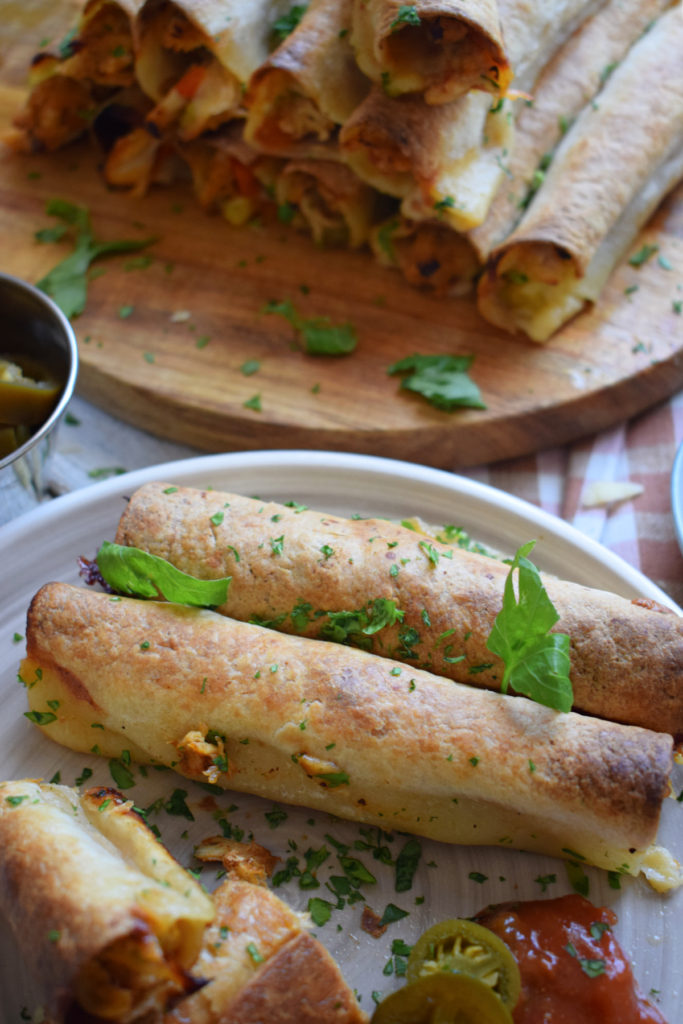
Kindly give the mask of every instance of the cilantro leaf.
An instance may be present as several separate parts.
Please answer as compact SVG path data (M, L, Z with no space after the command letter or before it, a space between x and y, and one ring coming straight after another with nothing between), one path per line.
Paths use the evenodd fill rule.
M345 355L351 353L357 347L357 337L355 329L351 323L333 324L328 317L302 318L290 299L281 302L273 301L267 303L262 310L265 314L276 314L282 316L294 329L308 354L331 356Z
M628 262L631 266L638 267L642 266L645 263L655 254L659 251L659 246L655 244L649 244L645 243L638 251L629 258Z
M470 379L467 372L473 361L473 356L433 355L413 354L391 365L387 371L389 375L406 374L401 383L401 387L419 394L438 409L449 411L459 407L486 408L477 385Z
M138 597L158 599L160 595L168 601L202 607L215 607L225 602L231 577L214 580L200 580L182 572L166 560L134 547L128 547L104 541L96 556L98 567L105 582L118 592Z
M418 26L422 23L419 14L415 5L401 5L396 16L390 25L390 30L395 31L405 24L414 26Z
M318 897L311 897L308 902L308 911L314 924L318 927L322 927L330 918L333 906L330 902Z
M405 843L397 857L395 867L395 892L405 892L411 889L413 881L422 853L422 847L419 840L412 838Z
M288 12L280 17L273 23L271 31L276 43L282 42L297 27L306 11L308 6L307 2L306 4L294 4Z
M488 649L503 660L505 667L500 691L506 693L509 686L542 704L560 711L569 712L574 700L569 674L569 638L567 634L548 632L560 618L544 587L536 566L526 557L536 543L532 540L519 549L511 563L504 590L503 603L487 642ZM519 600L515 595L513 577L516 569L518 573Z
M58 198L47 202L46 213L62 220L74 235L74 250L36 283L38 287L52 298L68 318L77 316L84 311L87 295L87 273L92 262L99 257L112 254L140 250L157 240L151 237L139 240L122 240L100 241L93 236L88 209ZM43 240L58 235L59 227L38 233Z
M355 645L367 649L371 649L371 641L364 638L370 637L385 627L403 622L405 612L398 608L394 600L386 598L376 598L361 609L333 611L327 612L327 620L322 626L319 634L321 638L338 643Z

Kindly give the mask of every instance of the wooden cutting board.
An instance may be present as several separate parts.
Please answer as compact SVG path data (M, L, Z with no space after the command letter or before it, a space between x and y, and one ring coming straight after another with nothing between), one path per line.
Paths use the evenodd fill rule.
M664 265L655 257L639 268L623 265L613 275L597 307L578 317L544 346L501 333L480 318L471 298L440 299L409 287L397 273L378 267L366 252L319 251L309 239L279 225L236 228L196 207L188 184L156 189L142 200L106 188L97 172L97 155L84 144L51 156L18 157L4 149L0 154L0 267L34 283L69 250L58 244L38 244L33 234L53 222L45 213L46 201L58 197L89 206L96 235L105 239L156 236L149 268L130 271L126 255L100 262L104 272L90 283L86 312L74 321L81 357L78 391L114 415L163 437L212 451L299 447L372 453L452 468L526 454L607 428L670 396L683 386L683 317L674 311L683 299L683 187L664 204L632 251L646 241L658 244ZM24 100L23 72L42 38L60 36L72 23L73 2L21 4L10 0L3 9L4 62L0 65L0 132L4 131ZM386 368L413 352L474 354L471 376L479 386L488 409L441 412L403 390ZM291 300L303 317L320 316L355 325L360 343L353 355L336 358L307 356L297 347L292 328L280 317L262 313L268 300ZM258 371L248 376L241 369L247 361L257 361Z

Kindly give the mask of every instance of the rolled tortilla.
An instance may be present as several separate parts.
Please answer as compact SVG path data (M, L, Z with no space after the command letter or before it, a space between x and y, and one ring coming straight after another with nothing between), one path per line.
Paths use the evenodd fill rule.
M350 638L376 651L471 685L499 689L503 665L485 646L501 605L507 566L500 561L442 542L384 520L353 520L223 493L152 483L135 491L120 521L116 541L161 555L184 571L202 578L233 577L226 603L220 610L234 618L264 622L280 630L325 638ZM633 602L616 595L544 576L543 582L560 618L555 629L569 634L574 708L595 715L678 735L683 734L683 618L650 602ZM391 600L403 614L402 620L376 630L370 621L345 632L324 613L345 611L356 616L378 599ZM281 553L275 554L271 540L282 536Z
M64 786L21 781L0 783L0 905L13 927L22 956L34 976L39 995L51 1021L71 1020L80 1009L84 1020L134 1021L147 1013L158 1014L197 985L188 972L200 953L205 928L215 915L212 902L202 889L170 856L121 794L109 789L91 789L82 795Z
M309 157L336 158L336 140L339 128L367 93L370 84L359 71L348 39L351 22L351 0L312 0L299 23L270 57L261 64L251 77L247 95L248 113L245 134L246 140L264 152L291 157Z
M224 4L190 0L178 4L165 0L148 0L140 8L134 27L136 47L135 76L143 91L153 102L142 124L118 138L108 154L104 171L107 182L116 186L130 186L133 195L142 195L165 167L177 142L188 143L244 117L243 97L246 78L268 54L271 24L285 0L259 0L246 5L233 0Z
M335 246L358 248L366 243L381 208L381 198L376 191L362 181L347 167L331 160L294 160L287 163L277 181L276 193L280 209L296 211L316 242L324 247Z
M266 1019L289 1024L313 1023L362 1024L366 1019L328 952L306 932L307 915L295 913L263 885L230 876L211 896L171 857L126 798L114 789L92 788L81 795L69 787L25 781L0 783L0 905L14 929L21 954L35 980L38 995L51 1022L130 1024L134 1021L192 1024L220 1024L225 1020L256 1023L246 1010L254 1004L276 1004L287 986L286 1010ZM222 837L203 842L196 851L200 859L229 861L221 855ZM253 844L233 856L250 857ZM307 968L298 975L294 967Z
M94 722L103 754L144 751L144 760L170 765L187 777L325 811L384 828L404 830L447 842L508 846L583 859L598 866L636 874L648 871L651 859L666 860L668 885L680 884L679 871L672 857L653 846L662 802L669 790L672 742L671 736L545 708L533 702L473 689L356 649L287 635L205 611L172 604L123 599L62 584L48 584L34 597L27 619L27 659L21 667L33 711L57 708L49 721L34 716L46 735L75 749L90 749Z
M208 130L213 130L236 116L244 116L243 93L249 76L268 56L273 22L289 5L286 0L264 0L209 2L205 0L184 0L178 2L147 0L138 17L136 27L138 46L136 76L142 88L157 104L149 119L150 124L160 132L173 124L180 139L189 140Z
M360 68L390 96L421 92L427 103L436 104L452 101L471 89L482 89L496 96L503 96L513 77L505 52L497 0L421 0L411 5L404 5L395 0L354 0L352 42Z
M190 167L195 194L202 207L208 211L219 210L232 225L244 224L267 207L273 207L273 197L278 176L282 168L282 161L257 153L243 141L243 123L234 122L219 133L213 133L208 137L177 145L177 151Z
M553 151L576 117L599 90L603 82L653 20L671 5L671 0L611 0L584 22L541 73L533 88L533 103L522 105L515 126L514 140L507 164L509 172L504 188L499 189L484 223L470 233L470 240L484 263L493 248L504 240L521 218L533 195L542 182Z
M402 210L407 219L431 219L436 217L455 230L468 231L484 219L501 172L500 165L511 144L511 126L505 101L492 105L489 94L473 91L450 104L428 107L420 97L406 96L392 100L376 87L351 116L340 132L340 147L345 160L358 176L382 192L403 199Z
M264 886L230 877L213 895L217 915L206 933L202 952L194 967L198 974L210 982L190 995L164 1017L164 1024L220 1024L229 1019L230 1024L258 1024L261 1020L281 1024L365 1024L367 1019L342 977L338 967L324 947L306 931L308 915L295 913ZM195 853L202 860L220 859L211 854L204 856L202 850L208 844L202 843Z
M102 102L107 101L116 90L130 86L134 83L134 19L144 0L89 0L72 32L62 42L59 55L46 51L40 52L33 59L29 76L30 93L24 109L14 118L12 132L3 139L14 149L21 152L40 150L54 151L81 137L88 129Z
M479 287L479 308L486 319L508 331L524 331L533 341L545 342L557 328L598 297L610 273L633 242L639 230L662 199L683 175L683 62L679 59L683 42L683 10L680 3L669 11L633 46L625 60L612 73L593 104L587 106L563 140L526 215L501 247L493 252Z
M377 225L371 232L370 243L377 260L383 265L398 268L408 282L416 286L428 288L441 295L450 294L462 294L469 290L480 266L475 250L465 235L457 233L446 226L432 221L410 221L398 214Z
M459 231L468 231L483 223L495 195L509 173L508 160L513 144L515 114L511 102L501 97L492 102L490 95L474 92L441 107L428 106L418 95L393 100L376 88L348 120L340 136L342 152L357 174L381 190L403 198L402 212L409 219L432 219L437 211L444 222ZM584 19L600 7L603 0L571 0L557 4L542 0L501 0L500 7L507 54L515 74L513 86L527 94L546 63Z

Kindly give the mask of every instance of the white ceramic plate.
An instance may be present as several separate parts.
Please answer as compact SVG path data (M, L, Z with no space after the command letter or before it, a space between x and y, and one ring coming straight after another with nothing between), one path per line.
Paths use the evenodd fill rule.
M51 743L25 720L26 695L15 679L24 644L13 636L24 632L25 611L35 591L49 579L78 583L76 556L93 556L102 539L112 539L126 496L144 482L156 479L202 487L210 486L281 501L293 499L327 512L402 517L415 514L432 523L461 525L480 541L511 554L523 541L538 539L533 558L542 569L587 585L673 604L658 588L634 569L566 524L509 495L447 473L410 464L363 456L310 452L264 452L201 457L134 472L61 498L0 529L1 592L0 597L0 778L51 777L59 770L62 782L71 786L87 767L93 772L89 784L113 784L105 760L73 754ZM362 1006L372 1011L372 992L387 993L399 984L394 975L385 974L394 938L412 942L426 926L444 918L470 915L491 902L543 896L539 878L555 876L544 894L547 898L571 891L563 863L546 857L496 849L459 848L422 840L423 856L410 893L395 893L393 869L363 849L354 852L378 880L362 889L368 905L380 915L391 902L410 913L375 940L360 929L361 902L332 914L330 921L316 932L340 963L349 982L362 995ZM588 868L591 901L611 906L618 915L617 937L632 958L643 992L657 991L656 1001L670 1024L683 1024L683 1003L681 985L683 891L668 897L657 896L643 881L624 878L620 892L609 888L605 874ZM358 826L300 808L286 807L287 818L274 829L264 816L274 804L240 794L217 797L229 820L283 859L298 854L326 845L331 854L318 873L322 888L304 891L295 879L277 890L298 909L305 909L312 895L335 902L324 884L329 875L341 874L335 850L325 834L351 846L363 839ZM182 863L196 868L191 851L199 839L219 831L210 810L199 807L207 793L171 772L151 772L128 792L140 807L177 788L185 789L194 822L160 812L151 819L161 830L163 839ZM0 999L2 1024L18 1024L22 1007L35 1011L30 983L17 959L7 927L0 934ZM669 799L663 813L659 840L674 852L683 853L682 806ZM398 836L384 843L395 857L404 840ZM205 868L202 880L211 887L216 871ZM683 788L682 772L676 769L675 793ZM471 871L487 878L483 882L469 878Z

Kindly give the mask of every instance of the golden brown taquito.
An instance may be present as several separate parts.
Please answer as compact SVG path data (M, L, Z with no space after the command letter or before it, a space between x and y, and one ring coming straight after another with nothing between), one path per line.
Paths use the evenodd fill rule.
M178 4L165 0L147 0L139 14L136 25L138 44L136 75L141 87L157 104L148 121L160 132L172 125L181 140L194 139L203 132L215 129L234 117L244 115L243 95L249 76L269 55L273 23L289 5L283 0L252 0L247 4L237 0L179 0Z
M207 611L167 603L124 599L63 584L47 584L33 599L27 618L27 657L21 669L31 707L36 713L55 706L54 718L40 726L49 737L81 751L92 746L92 724L98 723L98 745L105 755L128 749L132 757L171 766L187 777L333 813L349 819L454 843L501 845L581 859L601 867L635 874L655 872L656 883L666 889L681 883L680 869L669 853L654 845L662 801L669 791L672 737L571 713L556 712L531 701L472 688L361 650L284 634Z
M147 0L140 8L134 27L136 46L136 78L144 92L154 102L142 124L119 137L108 154L104 171L106 180L115 186L130 186L134 195L143 194L173 153L176 142L188 143L208 132L213 132L244 116L243 95L246 80L255 67L267 57L272 25L285 0L258 0L246 5L233 0L220 3L195 0L174 3L169 0Z
M218 211L232 224L238 226L246 223L268 206L273 207L275 187L283 161L258 153L245 143L242 136L243 122L234 122L219 133L213 133L208 137L177 144L177 151L190 168L195 195L203 208L208 211Z
M252 1008L274 1009L265 1019L287 1023L361 1024L366 1018L327 951L305 931L307 915L295 913L265 887L267 870L249 881L263 856L269 868L275 860L262 848L214 837L199 844L195 854L202 860L222 860L230 876L211 896L172 858L127 799L115 789L93 788L81 794L67 787L26 780L0 783L0 906L15 931L17 945L36 983L36 994L52 1024L78 1020L80 1024L163 1024L220 1024L226 1020L255 1024Z
M352 0L314 0L308 6L299 24L270 57L254 72L249 83L247 98L248 112L245 134L247 141L266 153L291 157L304 156L336 157L335 143L339 128L367 93L370 85L357 67L349 41Z
M335 246L357 248L366 243L381 206L381 198L375 190L360 180L346 165L330 160L302 160L288 161L278 178L276 192L281 211L291 207L295 222L301 221L301 226L310 232L316 242L325 247Z
M508 569L503 562L444 543L385 520L353 520L225 493L151 483L135 491L121 519L116 538L119 543L148 550L199 578L233 577L222 612L235 618L265 622L282 631L348 640L351 627L340 632L326 612L360 613L378 599L390 599L403 614L402 621L364 632L361 622L351 639L378 653L401 659L472 686L499 689L503 665L485 646L500 608ZM545 587L561 618L555 628L569 634L574 707L588 713L678 735L683 734L683 618L650 602L630 601L616 595L544 576ZM271 541L282 536L282 551L276 554ZM429 544L435 552L436 565L430 558Z
M679 3L659 19L632 48L622 63L614 70L593 103L586 107L564 138L527 213L502 246L494 250L479 286L479 309L488 320L508 331L524 331L533 341L545 342L561 325L598 297L609 275L661 199L683 175L683 65L680 55L683 44L683 8Z
M419 287L428 288L439 295L460 294L470 290L472 283L480 268L480 262L467 236L456 232L444 225L433 221L409 221L400 214L396 214L375 227L370 234L370 243L374 254L381 265L398 268L408 282Z
M360 68L390 96L419 92L429 104L450 102L471 89L482 89L496 96L503 96L513 77L505 52L497 0L418 0L415 4L405 5L396 0L354 0L352 42Z
M580 27L545 68L533 87L533 103L521 105L515 126L514 141L506 163L508 173L503 187L499 189L484 223L470 233L470 240L483 262L494 247L502 242L521 218L533 195L542 183L554 149L576 117L595 94L634 42L658 15L671 5L671 0L610 0Z
M12 148L21 152L40 150L56 150L82 136L89 128L102 102L118 89L134 84L134 19L144 0L91 0L85 5L75 28L62 41L58 54L48 51L39 52L33 60L29 75L29 97L23 110L13 120L13 130L3 139Z
M0 783L0 906L13 928L22 957L33 975L39 999L52 1022L77 1019L87 1022L105 1020L124 1023L141 1019L159 1020L165 1008L198 986L189 971L200 953L205 929L214 916L213 902L160 844L127 800L114 789L90 789L82 795L66 787L27 780Z
M212 895L217 915L205 934L203 947L195 966L196 973L208 982L164 1016L164 1024L221 1024L229 1018L230 1024L257 1024L260 1020L282 1024L362 1024L368 1020L342 977L338 967L321 944L304 930L306 915L295 913L264 886L234 877L229 873L228 880ZM202 860L218 859L212 854L203 855L208 843L201 843L195 854Z
M457 231L467 231L483 223L497 191L507 177L507 160L514 141L514 109L509 100L472 92L454 102L437 107L427 105L418 95L392 100L377 87L346 122L340 136L342 152L356 173L380 190L403 199L402 211L408 219L431 219L436 214ZM605 0L575 0L558 4L542 0L501 0L500 7L507 54L515 74L513 87L527 94L546 63L584 19L598 9Z
M511 125L504 105L492 104L488 94L473 91L450 104L428 107L419 95L391 99L375 87L347 121L340 133L340 147L344 159L359 177L383 192L403 200L402 210L408 219L438 219L457 231L466 231L483 221L500 175L500 163L511 142Z

